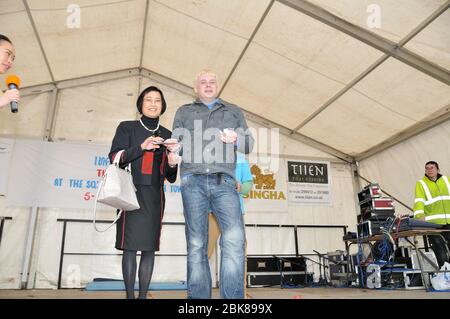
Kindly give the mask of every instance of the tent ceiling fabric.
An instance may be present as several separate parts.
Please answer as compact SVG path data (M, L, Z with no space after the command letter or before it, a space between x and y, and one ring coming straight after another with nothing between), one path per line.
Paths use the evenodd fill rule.
M138 78L129 78L98 84L93 84L77 88L61 90L59 106L56 113L55 128L52 138L54 140L85 141L108 144L112 141L117 125L120 121L135 119L137 110L134 105L137 98L138 86ZM90 126L85 124L90 122Z
M375 0L313 0L308 2L321 6L326 10L347 21L377 34L387 39L398 42L442 4L447 0ZM372 28L368 26L367 21L370 14L375 12L373 8L369 5L377 5L380 10L381 20L381 24L380 28Z
M406 48L422 56L428 60L437 64L447 69L450 69L450 11L448 10L433 22L423 31L416 36L413 40L406 44Z
M45 63L44 57L34 33L32 25L28 17L22 2L15 0L0 1L1 34L10 35L13 40L16 51L16 60L12 71L18 73L20 76L23 86L31 86L39 84L51 82L52 80Z
M223 93L224 98L245 106L247 110L270 119L276 118L276 122L293 130L302 119L308 116L335 94L360 73L372 64L382 53L358 41L311 18L280 4L275 4L272 9Z
M143 61L143 67L188 85L192 86L195 75L202 69L209 68L214 70L221 80L225 80L246 44L252 32L266 8L269 1L254 0L248 1L234 0L225 2L221 1L187 1L183 0L157 1L150 0L150 4Z
M140 45L142 36L145 0L140 0L112 3L105 1L76 1L81 8L81 20L80 29L68 28L66 22L69 15L66 7L75 1L29 0L30 9L56 81L135 67L140 55Z
M16 46L17 58L12 72L21 76L23 88L52 83L52 74L56 82L124 70L143 68L161 75L170 81L155 81L134 73L128 78L59 90L53 125L53 138L78 141L110 142L117 121L136 118L134 102L139 89L153 83L162 86L172 106L187 102L192 96L172 89L171 81L191 88L195 74L206 67L214 70L223 82L228 79L221 97L259 116L337 150L355 156L383 143L418 125L433 114L447 115L450 102L450 87L444 83L391 57L367 72L384 54L371 46L277 0L76 0L81 9L81 28L68 28L66 22L70 13L66 10L73 0L2 0L0 4L1 33L9 36ZM296 0L297 5L312 4L366 31L370 31L390 41L399 42L446 3L448 9L405 44L405 48L447 71L450 67L450 2L443 0L377 0L381 16L381 28L369 28L367 22L373 0ZM48 119L52 117L52 94L48 92L22 99L23 111L11 116L6 108L0 110L0 134L41 138L47 135ZM176 109L170 109L163 120L170 121ZM345 88L342 96L328 102ZM75 80L73 85L83 85L83 80ZM361 81L354 81L363 74Z

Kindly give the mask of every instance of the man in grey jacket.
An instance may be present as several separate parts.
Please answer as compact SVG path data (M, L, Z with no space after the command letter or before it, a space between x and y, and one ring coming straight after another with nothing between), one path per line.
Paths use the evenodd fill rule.
M221 249L220 290L221 298L244 298L244 262L245 240L244 225L240 207L235 178L236 151L247 154L252 150L254 141L242 112L237 106L225 102L217 98L219 89L217 76L209 71L203 71L198 74L193 87L198 98L193 102L182 106L177 110L174 121L172 137L180 141L182 160L180 167L182 195L186 225L187 259L187 286L188 298L197 299L211 298L211 277L207 254L208 242L208 211L213 211L221 229L220 245Z

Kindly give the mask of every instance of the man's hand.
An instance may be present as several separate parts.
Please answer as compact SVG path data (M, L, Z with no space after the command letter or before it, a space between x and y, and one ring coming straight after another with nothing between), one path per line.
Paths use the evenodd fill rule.
M160 137L150 136L152 137L148 137L141 145L141 149L144 150L152 150L160 148L160 146L154 143L160 143L164 140Z
M223 133L222 131L220 137L223 142L227 144L230 143L236 143L237 139L237 133L232 129L224 129Z
M18 102L20 101L20 94L18 90L17 89L13 89L11 90L7 90L0 98L0 108L9 104L13 101Z
M174 153L178 152L181 146L177 139L172 138L164 141L164 145L165 145L167 150L170 152L174 152Z
M241 184L238 182L236 182L236 189L239 194L241 190Z

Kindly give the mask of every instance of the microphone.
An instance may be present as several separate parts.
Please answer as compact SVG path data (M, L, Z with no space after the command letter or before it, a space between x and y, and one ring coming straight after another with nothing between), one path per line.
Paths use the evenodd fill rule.
M6 80L6 84L8 88L8 89L12 90L13 89L18 89L20 85L20 80L18 76L13 75L9 75ZM10 102L11 112L14 113L18 112L18 102L14 101L12 101Z

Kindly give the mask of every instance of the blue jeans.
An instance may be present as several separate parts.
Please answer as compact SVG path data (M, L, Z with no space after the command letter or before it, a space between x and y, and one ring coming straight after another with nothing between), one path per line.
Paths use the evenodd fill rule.
M206 299L211 298L211 274L207 256L208 240L208 208L211 208L219 224L221 232L220 246L221 250L220 285L220 294L222 299L244 299L244 268L245 236L243 219L240 209L239 196L236 190L235 180L227 174L203 174L181 177L181 188L186 226L187 258L187 291L189 299Z

